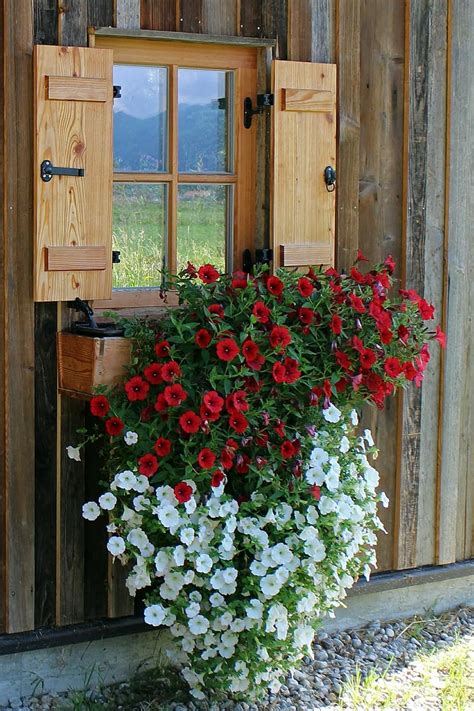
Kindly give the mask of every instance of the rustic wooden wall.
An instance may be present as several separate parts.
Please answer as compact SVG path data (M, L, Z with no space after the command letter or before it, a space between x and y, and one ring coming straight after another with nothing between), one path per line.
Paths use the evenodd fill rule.
M338 63L338 173L337 204L338 266L349 268L359 247L372 261L381 261L390 253L397 259L399 283L418 289L437 306L438 318L447 326L449 345L446 355L434 349L432 365L422 390L413 390L391 401L385 412L366 412L365 421L372 426L381 450L379 464L383 486L393 503L383 514L388 535L380 537L378 552L380 570L393 570L465 559L474 556L474 478L471 465L474 434L473 321L473 247L469 230L472 201L473 156L466 149L473 134L474 99L467 58L474 44L474 4L449 0L71 0L67 3L52 0L4 0L2 8L8 28L5 61L8 76L1 89L13 107L2 130L8 152L16 142L17 121L21 124L23 149L31 140L29 99L13 87L29 85L31 43L86 45L88 25L276 38L278 58ZM11 329L0 350L0 389L7 395L0 411L0 453L0 524L6 543L0 550L0 584L4 594L0 617L0 630L13 631L104 616L119 616L133 611L123 590L121 570L111 567L104 552L102 526L85 525L79 516L82 500L96 495L100 464L91 448L82 467L70 463L64 452L85 416L82 404L57 396L54 334L70 317L62 305L37 303L33 312L24 254L30 259L31 211L30 176L25 150L8 155L8 172L2 172L3 212L0 264L4 277L8 273L5 302L0 299L0 330ZM257 241L263 241L268 218L266 172L260 170ZM32 432L36 420L35 477L31 450L25 444L24 432ZM262 151L268 131L268 120L259 133ZM22 382L22 398L12 387Z

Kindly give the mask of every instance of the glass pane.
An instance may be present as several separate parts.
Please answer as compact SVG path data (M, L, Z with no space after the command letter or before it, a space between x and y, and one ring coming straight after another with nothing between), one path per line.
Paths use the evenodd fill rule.
M233 132L231 124L233 97L233 73L225 71L179 68L178 73L178 168L180 172L228 172L232 170L233 154L231 142Z
M184 268L188 260L196 266L211 262L219 271L225 271L226 265L226 249L231 239L232 221L232 186L216 185L181 184L178 189L177 250L177 261L178 271Z
M147 184L115 183L113 202L113 249L120 250L120 263L113 266L113 287L140 287L159 286L161 281L160 269L162 269L165 250L167 227L167 186L163 184Z
M114 65L114 85L121 85L121 97L114 100L114 170L120 172L162 172L167 170L168 155L167 144L167 69L163 67L150 67L133 65Z

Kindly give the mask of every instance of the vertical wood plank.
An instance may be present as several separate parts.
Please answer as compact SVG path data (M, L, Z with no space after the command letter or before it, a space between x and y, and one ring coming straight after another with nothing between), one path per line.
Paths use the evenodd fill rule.
M360 92L360 145L359 246L371 262L382 262L389 253L393 255L398 265L397 280L399 279L402 245L403 138L404 34L404 4L396 2L387 3L383 0L362 0L361 5L360 57L361 65ZM397 401L390 398L383 413L371 408L364 413L364 425L371 428L381 452L377 463L381 476L380 488L385 491L391 502L390 507L381 511L382 520L389 535L380 534L377 549L379 570L388 570L394 567L393 553L395 530L395 522L398 426L397 421Z
M34 40L35 44L57 44L58 40L58 17L59 17L57 0L37 0L34 4Z
M203 32L202 26L203 12L203 0L178 0L178 29L184 32L199 33Z
M474 126L474 89L469 69L474 41L474 4L468 3L450 2L451 40L450 69L450 172L449 177L448 260L447 327L448 343L445 362L445 398L442 416L442 449L440 492L440 523L438 561L444 563L472 556L474 532L473 519L474 480L473 472L474 410L474 328L472 315L474 307L474 253L471 224L474 207L472 184L474 169L474 155L471 149Z
M32 279L27 277L32 271L32 101L31 97L32 77L33 9L29 0L5 0L3 4L4 40L3 104L8 107L3 128L4 153L3 158L3 257L1 278L2 282L2 333L0 338L4 376L2 394L3 401L2 458L0 468L4 473L4 529L1 534L5 557L3 606L5 610L5 631L18 632L34 628L34 526L35 510L34 453L35 442L34 401L34 312L32 296Z
M176 5L176 0L141 0L140 7L140 28L167 31L175 31L177 28L176 24L177 20Z
M262 36L262 5L261 0L240 0L240 35L250 37L258 37Z
M406 210L406 229L404 253L404 280L406 287L415 289L433 303L439 313L442 300L443 268L446 108L446 52L447 0L411 0L407 6L408 52L407 84L408 88L407 147L408 152ZM439 349L433 348L432 359L422 389L410 388L402 396L402 434L399 485L399 530L397 546L397 568L405 568L435 563L437 438L438 426L439 368Z
M88 8L87 3L83 0L59 0L58 9L59 7L59 32L61 45L70 46L78 45L87 46L87 14Z
M288 59L300 61L312 61L324 63L333 63L335 59L335 26L336 0L299 0L289 2L288 11ZM358 11L359 1L343 4L353 6L354 11Z
M336 18L336 61L338 68L338 145L336 197L337 266L347 271L354 262L357 254L359 223L359 153L360 131L360 3L338 0Z
M114 23L116 27L124 29L133 29L140 28L140 0L114 0L115 4L115 12Z
M221 0L217 3L213 0L203 0L202 15L202 22L203 32L208 34L225 35L234 35L239 34L237 24L237 10L238 0Z
M3 395L5 391L5 349L2 341L0 345L0 453L0 535L5 541L6 529L5 506L6 502L6 479L5 464L6 442L4 437L6 416L5 399ZM0 285L3 292L6 271L5 266L5 175L3 168L4 164L5 122L5 111L0 111L0 167L0 192L1 196L0 211ZM5 631L6 621L6 546L1 544L0 552L0 633ZM0 54L0 105L4 107L5 91L4 54L3 50ZM0 303L0 333L2 337L6 332L6 324L5 303L3 298ZM0 3L0 27L4 27L5 17L5 3Z
M114 0L87 0L87 12L88 26L99 27L108 27L113 25L114 19Z
M263 36L277 39L276 57L280 59L287 59L287 54L288 4L288 0L262 0L262 16Z

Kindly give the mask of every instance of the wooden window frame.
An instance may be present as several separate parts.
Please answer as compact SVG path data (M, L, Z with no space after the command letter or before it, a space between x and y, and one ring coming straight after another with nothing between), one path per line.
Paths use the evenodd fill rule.
M245 97L250 96L255 104L260 63L270 42L247 43L243 42L215 42L215 38L203 38L199 36L189 36L170 39L169 33L160 36L156 33L142 33L125 36L114 33L94 31L89 36L89 46L114 50L114 64L134 64L142 66L167 66L169 70L168 90L169 128L169 173L114 173L114 183L128 182L164 183L168 185L168 259L171 268L176 264L176 221L178 185L187 183L202 184L216 183L234 185L234 210L232 264L234 270L241 267L243 250L252 249L255 244L256 214L257 121L247 130L243 125L243 102ZM177 109L177 67L226 70L234 72L234 164L232 173L178 174ZM113 288L111 300L96 300L93 305L97 309L139 309L176 305L176 296L168 291L166 302L162 299L159 287Z

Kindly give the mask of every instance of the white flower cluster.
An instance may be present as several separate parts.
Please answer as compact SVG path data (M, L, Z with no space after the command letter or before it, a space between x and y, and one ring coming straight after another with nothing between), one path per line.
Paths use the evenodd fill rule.
M132 596L139 589L148 589L144 621L153 626L167 626L178 644L184 665L183 674L197 700L205 698L205 689L223 689L248 698L262 687L278 690L282 675L306 654L311 654L311 644L321 616L332 613L361 573L368 578L371 565L375 565L376 531L383 528L377 514L377 500L387 504L386 496L375 494L379 476L367 459L374 445L369 431L359 438L352 431L358 420L354 412L347 419L332 405L322 429L313 436L312 450L302 477L295 480L293 491L266 496L264 491L255 492L249 501L240 504L220 488L202 495L193 480L186 480L193 492L188 502L179 503L171 486L151 487L147 479L130 471L119 472L98 502L85 503L83 515L92 521L103 510L110 515L108 550L133 565L126 584Z

